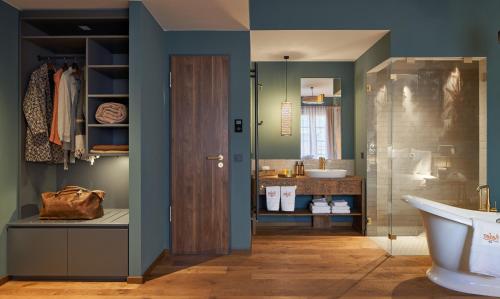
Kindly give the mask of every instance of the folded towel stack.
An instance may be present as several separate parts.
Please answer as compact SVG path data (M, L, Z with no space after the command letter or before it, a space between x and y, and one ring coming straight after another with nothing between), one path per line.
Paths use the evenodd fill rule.
M98 122L102 124L112 124L123 123L127 118L127 108L124 104L111 102L110 102L99 105L95 114L95 117Z
M95 145L91 148L90 153L93 154L125 154L129 152L129 146L127 145Z
M318 199L313 199L310 205L310 209L313 214L329 214L331 211L331 209L327 202L326 198L316 198Z
M350 212L350 207L347 201L343 200L333 200L330 205L331 205L331 212L334 214L349 214Z

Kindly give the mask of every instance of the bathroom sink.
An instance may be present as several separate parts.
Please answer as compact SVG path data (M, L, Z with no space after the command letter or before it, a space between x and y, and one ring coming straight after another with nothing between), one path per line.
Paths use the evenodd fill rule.
M307 169L306 171L305 169L305 174L310 177L317 178L342 178L346 177L347 170L341 169Z

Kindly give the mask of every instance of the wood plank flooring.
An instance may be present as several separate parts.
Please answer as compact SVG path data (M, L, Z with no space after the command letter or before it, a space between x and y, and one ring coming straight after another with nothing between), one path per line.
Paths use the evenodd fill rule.
M0 287L0 298L50 298L54 299L99 298L113 299L118 298L272 298L446 298L472 298L472 296L447 290L432 283L425 277L425 271L430 265L430 258L425 256L415 257L389 257L371 241L365 237L316 235L312 236L306 234L288 235L274 235L268 231L254 237L252 255L238 254L220 257L166 256L152 272L148 281L143 285L128 285L122 282L51 282L11 281Z

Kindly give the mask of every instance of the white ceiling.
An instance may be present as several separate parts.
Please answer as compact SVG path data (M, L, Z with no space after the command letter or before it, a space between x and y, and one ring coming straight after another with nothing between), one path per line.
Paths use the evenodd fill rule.
M144 4L164 30L249 30L249 0L142 0ZM118 8L124 8L128 7L128 0L3 0L19 10L36 9L95 9Z
M389 31L385 30L256 30L251 32L251 57L252 61L282 61L284 55L290 55L290 61L355 61Z
M144 0L142 1L164 30L249 30L249 0Z
M3 0L12 6L20 10L24 10L31 9L35 10L38 9L42 10L43 9L99 9L122 8L128 8L128 0Z

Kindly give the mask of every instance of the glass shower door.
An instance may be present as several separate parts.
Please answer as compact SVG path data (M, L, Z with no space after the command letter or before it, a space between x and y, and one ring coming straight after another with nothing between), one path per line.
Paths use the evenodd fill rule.
M367 73L368 117L367 194L368 217L375 220L368 227L368 233L382 247L394 255L428 255L426 239L419 211L401 200L404 195L414 195L453 206L477 210L478 201L475 189L479 183L486 183L486 59L440 58L421 58L417 59L393 58ZM388 241L379 240L385 234Z

